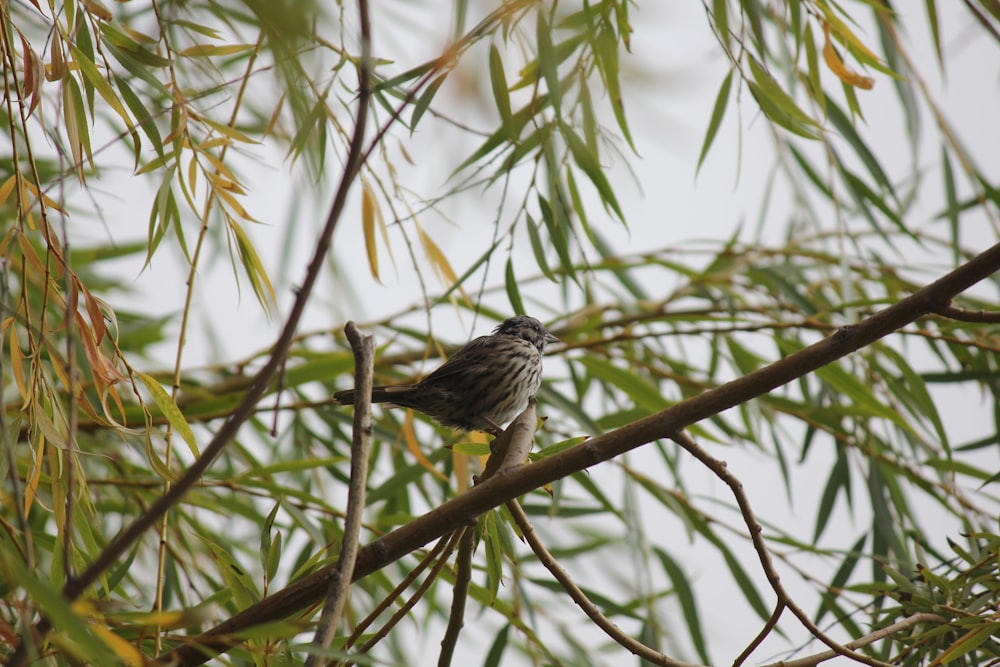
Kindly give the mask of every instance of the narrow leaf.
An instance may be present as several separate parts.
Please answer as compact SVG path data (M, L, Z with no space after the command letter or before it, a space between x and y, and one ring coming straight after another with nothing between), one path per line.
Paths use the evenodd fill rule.
M705 135L696 168L696 175L697 175L712 144L723 119L728 103L733 75L731 70L724 79L717 94L713 109ZM725 2L720 3L725 5Z

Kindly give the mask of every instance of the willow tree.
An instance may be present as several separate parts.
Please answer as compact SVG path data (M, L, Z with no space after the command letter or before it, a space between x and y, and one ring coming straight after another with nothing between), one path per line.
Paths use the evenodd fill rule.
M481 662L485 664L619 664L632 653L651 664L817 663L838 655L871 665L992 664L998 660L998 403L997 186L981 154L990 129L958 123L935 90L965 69L965 48L995 50L1000 19L993 1L897 8L887 3L709 1L681 29L704 32L710 69L669 62L717 77L705 111L680 118L699 133L684 183L663 180L657 187L676 194L711 180L760 190L712 241L697 210L645 212L629 172L641 174L644 153L670 123L637 122L636 100L663 90L664 111L685 95L640 67L667 32L650 17L691 4L630 2L377 3L43 2L3 5L4 153L0 167L2 523L0 527L0 651L9 664L264 664ZM451 431L412 411L333 405L331 393L357 382L400 383L427 372L462 343L515 312L538 316L562 342L550 349L539 399L499 437ZM994 82L986 81L980 114L996 116ZM252 327L229 316L234 302L259 315ZM628 249L629 234L664 243Z

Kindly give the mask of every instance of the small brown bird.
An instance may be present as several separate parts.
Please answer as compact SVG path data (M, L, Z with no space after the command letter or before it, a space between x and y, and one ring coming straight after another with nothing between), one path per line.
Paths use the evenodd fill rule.
M478 430L498 434L502 425L512 420L526 408L530 398L536 394L541 384L542 356L546 343L559 342L537 319L523 315L510 318L501 323L492 334L474 339L421 381L410 385L372 387L372 403L389 403L423 412L443 425L468 431ZM333 399L343 405L353 404L356 395L353 389L335 393Z

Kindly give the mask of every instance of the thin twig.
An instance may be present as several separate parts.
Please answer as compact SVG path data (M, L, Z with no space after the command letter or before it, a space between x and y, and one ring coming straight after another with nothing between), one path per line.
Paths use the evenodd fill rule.
M754 638L743 650L733 663L733 667L740 667L772 631L776 626L782 614L786 607L780 598L776 603L775 607L770 616L762 628Z
M1000 313L983 311L972 311L948 305L936 308L933 312L944 317L955 320L974 323L1000 323Z
M414 568L408 571L403 579L389 594L384 596L362 621L357 624L343 646L344 650L351 648L374 621L389 607L393 604L430 564L435 563L440 559L446 561L457 540L457 534L453 533L450 537L441 537L435 545L417 564ZM402 605L413 604L414 600ZM337 667L344 663L334 663Z
M452 595L452 604L445 633L440 642L441 648L438 661L438 667L450 667L460 633L464 625L464 614L470 586L472 573L472 557L475 545L475 532L471 527L467 527L463 532L458 548L455 579Z
M528 517L517 500L508 500L506 505L519 529L538 560L550 573L573 600L595 624L617 643L635 655L646 661L666 667L699 667L693 664L673 659L638 641L626 633L600 611L597 607L575 583L566 571L548 551L533 528Z
M369 335L362 335L352 320L345 325L345 333L352 346L355 358L355 405L348 498L340 553L312 644L319 649L328 649L341 618L354 571L366 499L369 448L372 434L371 413L371 395L373 382L375 349L374 338ZM311 652L306 659L305 667L315 667L319 664L320 654Z
M852 641L843 645L851 649L863 647L881 639L887 638L902 630L923 622L942 624L947 623L948 619L937 614L925 613L916 613L897 622ZM820 663L837 657L839 654L832 650L790 661L781 661L764 666L766 667L812 667Z
M382 628L359 648L358 653L365 654L379 641L385 637L392 628L408 615L413 606L422 598L447 564L449 556L459 541L470 528L466 526L452 532L446 547L438 559L431 571L414 594L389 620Z
M893 667L888 664L865 655L854 652L830 638L812 622L808 615L798 606L787 592L773 563L759 524L756 519L741 481L730 472L725 462L713 457L685 433L680 430L670 436L677 444L700 461L730 488L736 500L765 575L777 597L780 605L788 608L808 630L811 634L840 655L876 667ZM773 619L781 609L776 609Z

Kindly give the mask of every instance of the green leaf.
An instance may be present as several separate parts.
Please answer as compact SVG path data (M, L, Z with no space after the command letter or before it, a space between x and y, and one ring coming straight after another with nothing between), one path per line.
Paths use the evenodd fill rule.
M728 103L733 75L731 70L724 79L717 94L716 98L706 131L696 168L696 175L697 175L712 144L723 119ZM722 0L724 6L726 1Z
M84 172L84 156L93 169L94 167L88 129L89 121L78 84L73 76L65 76L63 80L62 90L63 94L63 113L66 132L71 151L73 162L73 168L81 182L85 181Z
M625 113L623 99L619 77L618 40L611 26L602 22L601 27L596 33L593 46L593 51L596 63L602 76L617 124L623 136L634 152L635 145L629 129Z
M93 63L77 47L71 47L74 59L87 82L98 92L108 105L113 110L121 117L129 130L134 132L134 125L125 108L106 79L101 74Z
M200 453L194 434L181 411L171 397L163 388L160 383L151 376L140 372L135 372L135 376L139 379L149 392L160 411L168 421L173 429L186 443L193 456L198 457Z
M429 107L440 87L447 80L448 72L447 72L433 79L415 103L410 123L411 132L414 130L419 120Z
M588 148L587 144L567 124L560 124L561 134L566 141L569 149L577 165L588 177L599 193L604 204L612 209L620 220L624 220L624 216L599 160L598 156Z
M855 129L853 124L833 100L826 97L827 115L836 129L854 150L876 182L884 188L886 193L895 200L895 191L888 177L875 156L861 138Z
M482 667L500 667L502 658L506 649L511 628L511 624L503 624L490 647L489 651Z
M946 650L936 657L934 664L946 664L964 656L978 648L986 642L997 637L1000 632L1000 622L985 622L972 628L965 633L956 641L950 645ZM988 653L995 655L994 650Z
M751 91L765 115L782 127L802 137L813 139L817 138L818 124L797 106L794 101L778 84L761 64L751 55L748 59L754 82L748 82Z
M260 593L256 587L253 579L245 569L237 561L230 549L211 541L205 535L200 535L200 537L210 549L216 561L218 572L226 584L228 591L241 609L249 607L260 600Z
M561 87L558 75L558 69L561 59L556 53L552 40L552 29L547 20L541 5L536 13L536 43L538 50L538 64L551 100L551 105L557 116L561 113Z
M265 268L248 237L240 224L227 217L231 223L227 226L234 236L241 264L249 280L260 305L270 312L276 301L276 297L271 283Z
M852 405L859 413L886 419L905 430L913 430L908 422L896 411L885 405L872 393L871 388L854 376L848 373L837 361L817 370L816 375L833 389L851 401Z
M815 38L811 29L811 25L808 21L806 24L803 38L805 46L808 75L809 88L813 100L820 106L821 111L825 116L826 112L825 103L826 97L822 87L821 76L818 54L815 43Z
M513 267L512 260L509 257L506 265L505 278L506 292L514 313L526 313L525 308L520 293Z
M728 18L728 0L713 0L711 14L717 37L720 39L725 47L729 48L731 40Z
M115 76L115 82L125 103L146 135L154 149L161 159L164 158L163 143L159 130L154 118L134 91L122 77ZM139 151L135 150L136 168L138 167Z
M486 562L487 584L491 603L496 600L503 577L501 538L499 532L503 529L499 520L498 511L494 509L489 511L481 517L483 528L483 540L485 548Z
M950 229L952 252L952 260L956 265L961 263L959 212L959 207L955 182L948 150L946 146L942 145L942 176L946 200L946 207L944 213Z
M667 408L670 404L661 394L659 388L644 378L636 375L634 371L621 368L603 359L593 356L585 356L576 360L598 379L621 391L631 398L636 404L650 412L656 412Z
M491 44L489 52L489 68L491 87L496 107L502 123L505 128L512 129L512 118L509 94L509 87L504 71L502 58L495 44Z
M130 36L115 28L110 22L100 22L99 24L103 39L106 43L118 48L129 57L142 64L155 67L166 67L172 64L171 60L160 56L144 48Z
M813 543L818 542L826 528L836 500L841 490L843 490L847 504L851 506L851 481L849 461L845 451L842 447L838 447L836 459L826 483L817 512L813 537Z
M575 267L570 253L569 238L563 225L558 221L554 212L548 201L539 194L538 201L543 220L549 233L549 240L559 256L562 270L575 279Z
M932 40L939 66L942 70L945 69L942 52L938 14L935 0L925 0L925 7L928 21L931 31Z
M705 664L712 664L707 652L707 647L701 625L695 595L687 576L679 565L665 552L659 548L653 548L672 584L684 617L686 630L697 650L701 661Z

